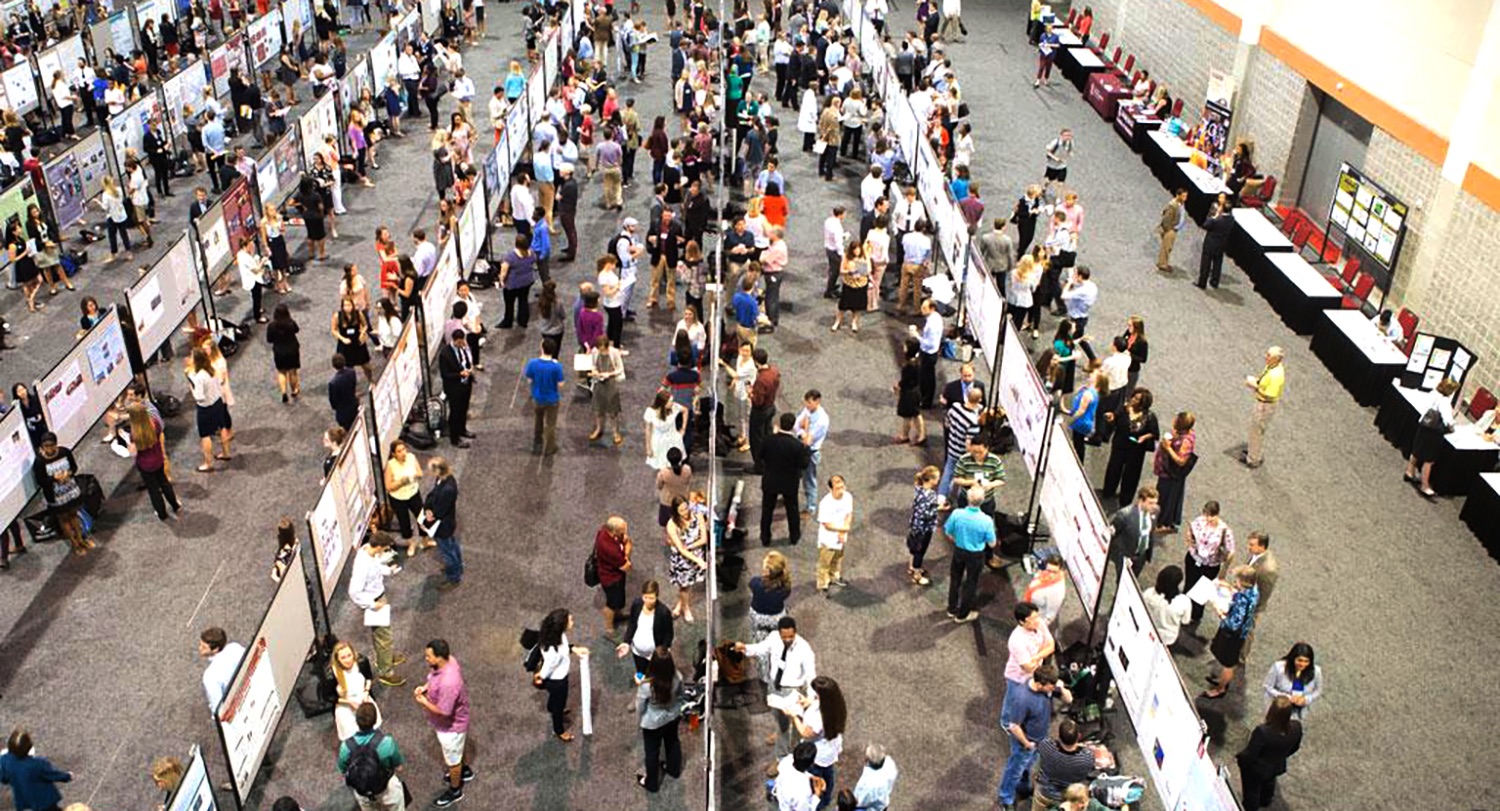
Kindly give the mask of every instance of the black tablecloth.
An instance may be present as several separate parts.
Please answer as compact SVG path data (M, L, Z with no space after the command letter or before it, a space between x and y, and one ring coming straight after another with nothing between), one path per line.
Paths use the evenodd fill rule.
M1236 260L1252 279L1260 293L1293 331L1303 335L1315 333L1325 321L1322 315L1324 311L1341 307L1342 300L1336 291L1330 291L1329 297L1311 297L1268 260L1263 253L1252 259L1251 266Z
M1180 178L1176 168L1177 161L1168 155L1156 139L1148 136L1143 136L1141 140L1142 146L1141 151L1143 160L1162 185L1168 189L1174 189Z
M1472 485L1460 516L1494 559L1500 562L1500 521L1496 519L1500 514L1500 494L1481 478L1476 477Z
M1390 386L1390 381L1400 373L1404 364L1374 364L1361 349L1332 322L1325 318L1317 327L1310 347L1329 370L1345 387L1361 406L1375 406L1379 404Z
M1500 448L1492 445L1484 449L1460 450L1444 441L1433 466L1430 481L1433 490L1442 495L1461 495L1472 490L1479 481L1479 473L1493 471L1500 458ZM1405 456L1410 455L1420 416L1416 407L1393 386L1387 385L1385 398L1375 418L1375 424L1380 433ZM1500 512L1492 513L1492 520L1500 524Z

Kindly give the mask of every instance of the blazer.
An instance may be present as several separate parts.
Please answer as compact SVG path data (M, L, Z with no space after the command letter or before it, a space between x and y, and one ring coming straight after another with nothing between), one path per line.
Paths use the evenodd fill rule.
M662 602L658 601L657 609L653 613L653 638L657 646L670 648L674 639L674 625L670 610L666 610ZM638 623L643 611L643 598L637 597L630 606L628 623L623 641L628 643L632 641L638 628Z
M1260 557L1250 564L1257 574L1257 588L1259 592L1259 601L1257 605L1257 612L1261 612L1267 609L1279 575L1279 568L1278 563L1272 551L1268 549Z
M777 432L767 439L762 449L761 458L763 471L762 492L792 492L796 490L804 471L810 463L810 453L807 447L792 434Z
M1129 506L1116 511L1111 518L1112 534L1110 543L1109 556L1118 565L1125 557L1138 564L1143 560L1149 560L1151 549L1151 531L1155 526L1155 517L1148 514L1146 518L1146 535L1141 534L1141 512L1138 504L1132 502Z
M459 357L458 350L449 343L440 354L438 365L444 388L467 386L471 379L465 379L460 375L464 368Z
M454 478L450 476L438 481L427 495L423 505L424 509L432 512L434 518L438 523L438 529L434 537L439 538L452 538L456 531L456 502L458 495L458 489Z
M354 369L347 367L336 372L328 383L328 395L329 405L333 410L337 424L347 430L354 422L358 412L360 403L357 393L357 383L358 377Z
M62 797L54 783L71 781L72 775L57 769L45 758L34 756L18 758L6 752L0 755L0 783L10 787L17 811L24 811L48 809L61 805Z
M1180 214L1181 205L1174 197L1163 209L1159 226L1159 231L1164 232L1175 230Z
M954 379L946 383L941 392L941 399L944 404L950 405L963 402L963 395L962 380L958 379ZM981 391L985 390L983 383L976 379L971 384L972 387L977 388Z
M1302 738L1301 722L1294 722L1288 734L1282 735L1264 724L1256 727L1245 747L1236 756L1242 772L1264 779L1273 778L1286 772L1288 758L1299 750Z
M1213 216L1206 219L1203 225L1205 232L1204 245L1206 250L1213 250L1222 251L1226 248L1233 229L1233 219L1227 210L1217 216Z

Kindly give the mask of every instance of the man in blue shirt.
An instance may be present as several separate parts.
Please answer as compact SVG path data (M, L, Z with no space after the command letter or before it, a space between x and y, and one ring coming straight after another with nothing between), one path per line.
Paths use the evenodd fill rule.
M1015 811L1016 790L1022 777L1036 757L1036 747L1048 734L1052 711L1052 693L1059 690L1064 702L1071 702L1071 697L1066 689L1057 684L1058 674L1054 665L1044 664L1036 669L1022 690L1016 683L1009 683L1003 703L1000 722L1010 737L1010 751L998 790L998 799L1004 811Z
M947 615L957 623L966 623L978 618L973 609L977 591L978 578L989 549L996 544L995 519L981 511L980 506L986 499L986 489L977 483L964 493L967 506L950 514L944 525L944 531L953 542L955 547L950 568L950 582Z
M546 338L542 341L540 357L529 360L524 368L524 374L530 384L530 392L534 407L534 432L531 453L551 455L558 451L555 432L562 388L566 385L565 374L562 364L555 359L560 346L555 338Z
M809 459L803 475L804 502L803 507L804 512L811 514L815 513L818 503L818 468L821 458L821 447L828 433L830 422L828 414L821 406L821 392L816 389L809 389L803 397L804 407L796 417L796 435L808 449Z
M213 109L205 111L206 122L202 128L201 135L207 155L207 161L213 192L218 193L222 191L221 178L224 168L227 143L223 124Z
M944 321L931 298L922 300L920 311L923 319L919 334L919 379L920 407L924 410L932 410L937 389L936 371L944 333Z
M544 284L550 280L549 261L552 249L551 231L546 218L546 212L539 206L534 210L532 220L530 250L536 258L537 271Z
M738 337L741 342L754 346L757 338L757 324L760 313L759 304L753 292L755 281L754 274L747 273L741 278L739 291L733 296L732 303L736 321Z

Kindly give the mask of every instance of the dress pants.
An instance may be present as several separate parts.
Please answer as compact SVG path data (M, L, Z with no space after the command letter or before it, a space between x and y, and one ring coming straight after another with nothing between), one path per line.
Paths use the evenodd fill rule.
M1217 579L1222 569L1221 563L1208 566L1199 565L1194 559L1190 552L1185 556L1184 567L1185 577L1183 587L1184 593L1192 589L1199 579L1206 578L1211 579ZM1202 604L1194 603L1191 608L1191 621L1195 624L1202 620L1206 607Z
M979 577L982 570L985 557L985 551L968 551L954 548L950 568L950 581L947 611L954 616L962 617L972 611L975 603Z
M936 368L938 360L938 353L921 352L919 358L919 381L920 403L922 409L933 409L937 387L936 374Z
M375 672L378 677L388 677L394 675L394 648L392 629L388 626L370 626L373 650L375 655Z
M164 468L153 471L140 471L153 507L158 517L165 520L167 516L166 507L170 504L174 513L180 511L181 507L171 481L167 478Z
M556 423L559 410L559 403L550 404L535 404L534 409L534 419L533 450L539 450L549 455L555 453L558 448L556 438Z
M1267 402L1257 400L1253 409L1250 424L1246 460L1250 465L1260 465L1263 461L1263 448L1265 433L1277 410L1278 402Z
M448 415L447 426L450 442L455 444L464 439L467 432L467 419L472 389L469 383L459 383L443 387L448 403Z
M776 415L776 410L774 404L769 406L751 406L749 420L749 439L752 460L756 467L760 467L762 450L766 440L770 435L772 422Z
M795 544L800 541L801 531L800 515L798 502L797 483L791 482L767 490L763 485L760 524L760 536L762 544L767 546L771 543L774 512L778 496L784 501L789 535L789 542Z
M1159 231L1160 247L1157 258L1156 265L1159 270L1170 270L1170 258L1178 233L1175 229L1165 229Z
M1196 284L1201 288L1208 286L1219 288L1225 250L1225 246L1205 242L1201 256L1199 276Z
M566 676L559 679L547 679L543 681L547 696L546 708L551 718L553 735L561 735L565 730L564 719L569 687L569 680Z
M827 261L827 282L825 288L825 297L833 297L838 294L840 274L842 263L842 257L839 252L825 248L825 253Z
M657 729L641 728L644 752L645 788L648 792L655 792L659 789L663 772L674 778L679 778L682 770L682 754L679 731L680 720L673 721ZM665 752L665 763L663 763L663 748Z
M764 298L763 302L765 313L772 326L779 325L780 303L781 272L771 273L763 273L762 277L764 284Z

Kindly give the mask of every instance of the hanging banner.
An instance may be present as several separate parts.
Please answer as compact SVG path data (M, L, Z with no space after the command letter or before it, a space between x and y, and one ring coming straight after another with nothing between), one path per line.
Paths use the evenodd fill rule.
M229 81L231 72L238 68L243 79L248 77L244 43L245 38L243 33L238 33L210 53L210 64L215 96L222 98L229 93Z

